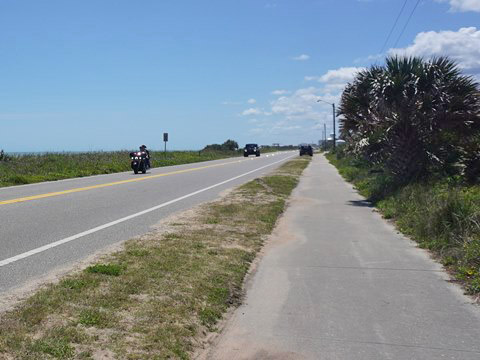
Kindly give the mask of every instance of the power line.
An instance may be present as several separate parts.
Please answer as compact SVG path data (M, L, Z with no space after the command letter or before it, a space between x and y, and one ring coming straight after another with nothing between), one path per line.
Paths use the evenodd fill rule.
M383 53L384 50L395 28L397 24L399 19L403 12L408 1L409 0L405 0L401 9L397 16L395 21L381 49L380 53Z
M395 49L400 39L408 25L416 9L419 4L420 0L417 0L415 6L409 16L406 23L405 24L403 28L394 45L394 47Z

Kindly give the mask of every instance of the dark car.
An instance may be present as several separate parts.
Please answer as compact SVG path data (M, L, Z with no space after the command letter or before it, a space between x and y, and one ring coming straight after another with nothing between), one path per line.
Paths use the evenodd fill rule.
M300 155L301 156L307 154L311 156L313 156L313 149L311 145L301 145L299 149Z
M257 157L260 156L260 149L258 145L259 144L246 144L244 150L244 157L248 157L250 155L256 155Z

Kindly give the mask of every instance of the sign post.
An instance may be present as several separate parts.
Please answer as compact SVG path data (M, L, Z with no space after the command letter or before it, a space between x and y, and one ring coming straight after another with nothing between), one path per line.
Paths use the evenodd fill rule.
M165 159L167 155L167 147L168 137L168 133L163 133L163 139L165 146L164 145L164 149Z

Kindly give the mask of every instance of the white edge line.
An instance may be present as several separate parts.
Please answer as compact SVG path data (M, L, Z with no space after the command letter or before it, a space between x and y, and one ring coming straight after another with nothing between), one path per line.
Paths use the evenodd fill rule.
M291 155L283 159L261 167L221 182L185 195L145 210L108 223L74 235L37 248L0 261L0 267L2 267L15 262L45 251L80 238L127 221L145 214L159 209L198 194L209 190L253 173L286 160L296 155Z

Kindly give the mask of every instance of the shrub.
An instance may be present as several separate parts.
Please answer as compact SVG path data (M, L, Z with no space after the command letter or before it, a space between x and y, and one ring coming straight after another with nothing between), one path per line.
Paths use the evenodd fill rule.
M478 140L480 133L480 92L477 84L472 77L463 75L455 62L443 57L426 60L414 57L388 57L384 66L374 66L358 73L353 82L347 85L342 95L338 113L343 116L341 136L347 141L347 148L351 154L361 156L388 169L397 182L407 183L436 173L452 175L461 173L463 167L466 177L471 181L477 181L480 174L480 148Z

